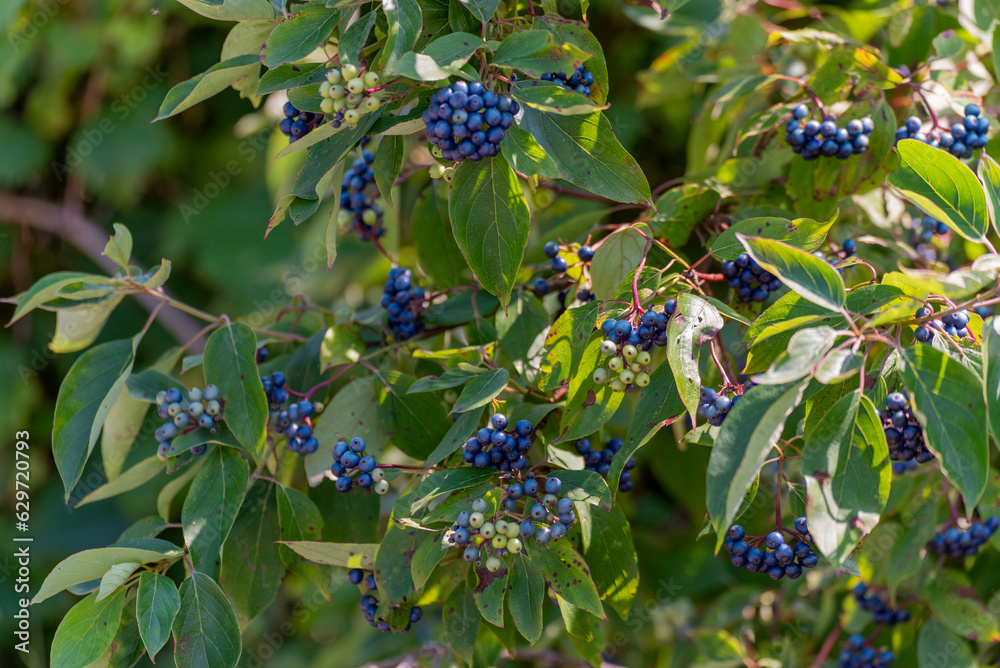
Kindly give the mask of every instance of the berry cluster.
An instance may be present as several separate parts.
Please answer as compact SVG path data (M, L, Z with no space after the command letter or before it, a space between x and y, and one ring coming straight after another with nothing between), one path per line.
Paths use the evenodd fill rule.
M914 333L914 338L918 341L925 343L931 341L934 335L934 330L940 331L950 336L958 338L970 338L968 327L970 316L968 311L963 309L956 312L948 314L925 325L918 326ZM932 315L933 311L930 306L923 306L915 313L915 317L924 318Z
M556 73L543 73L540 78L545 81L550 81L571 89L585 96L589 97L591 93L591 87L594 83L594 77L593 73L580 66L569 76L562 72Z
M780 279L766 271L745 253L741 253L734 261L726 261L722 263L721 270L722 275L729 281L729 285L735 290L740 302L747 303L751 301L762 302L766 300L770 292L780 289L783 285Z
M859 582L851 591L860 608L871 613L876 624L895 625L908 622L912 618L907 610L895 610L889 607L880 597L873 593L868 593L868 586L863 582Z
M390 626L382 619L377 617L378 601L374 595L367 593L362 596L359 604L366 620L372 626L385 633L391 630ZM377 592L377 586L373 573L366 574L361 568L353 568L348 573L349 581L355 585L363 585L368 592ZM418 622L422 617L422 609L418 606L413 606L410 611L409 621L403 631L406 632L410 630L412 624Z
M468 440L463 447L462 457L465 462L480 468L490 467L505 471L521 471L527 466L526 453L531 449L534 426L527 420L521 420L508 430L508 420L505 415L498 413L492 416L490 422L491 426L480 429L476 435Z
M374 156L372 152L365 149L344 176L341 184L340 207L338 214L338 222L341 227L353 226L362 240L372 240L382 236L386 230L382 227L383 211L374 201L378 194L372 167Z
M949 227L943 222L926 215L913 218L913 244L920 243L928 243L933 240L935 235L940 236L946 235L949 231Z
M919 463L925 463L934 459L934 455L927 449L921 427L909 407L906 396L901 392L893 392L886 397L886 409L880 412L891 460L906 462L913 460Z
M156 396L157 416L167 421L153 433L158 444L158 457L166 458L172 441L175 437L189 433L198 429L204 429L212 433L216 432L216 423L221 421L224 402L220 397L219 389L214 385L209 385L203 390L195 388L188 389L186 399L178 388L171 388L165 391L159 391ZM201 444L190 449L191 455L201 455L206 451L206 444Z
M849 636L845 647L839 654L837 664L838 668L885 668L892 665L895 658L893 652L884 648L879 650L865 646L866 642L863 636L856 634Z
M740 525L733 525L723 545L731 556L730 560L733 566L746 567L748 571L767 573L774 581L786 576L790 579L796 579L801 576L804 568L813 568L819 563L819 558L808 544L811 540L805 517L795 519L794 532L801 538L793 547L786 542L783 533L777 530L770 533L765 537L747 537L744 528ZM763 542L765 549L756 546Z
M483 564L491 573L503 568L502 558L510 554L518 554L523 548L522 541L533 537L541 545L563 538L576 519L573 500L558 496L563 484L557 477L548 476L541 485L537 478L529 477L523 482L513 482L507 487L505 497L501 504L501 513L490 521L484 515L488 507L484 499L476 499L472 505L472 512L461 511L447 537L449 542L459 547L464 547L463 558L468 563Z
M575 444L576 452L585 458L585 470L598 472L603 478L607 479L612 461L624 444L621 438L614 438L610 439L603 450L593 449L589 439L581 438ZM636 467L636 461L634 457L630 457L625 464L618 482L618 490L624 492L632 490L631 475L630 471Z
M384 471L378 465L374 456L363 454L366 448L366 443L361 437L353 437L349 443L341 440L336 443L333 450L334 462L331 466L331 472L336 479L335 488L341 492L348 492L355 486L366 489L371 488L379 495L385 494L389 488L388 482L384 478ZM351 477L357 472L357 477Z
M985 522L973 522L968 530L960 530L953 527L939 532L927 544L927 550L933 553L957 559L976 555L980 547L985 544L1000 527L1000 517L989 517Z
M608 338L601 343L600 352L610 358L607 369L599 368L594 371L593 378L594 383L598 385L609 385L613 392L624 392L630 389L633 385L640 388L648 386L651 381L648 371L648 367L652 359L648 351L638 349L633 345L627 343L620 346ZM617 322L628 324L625 320Z
M546 257L552 260L551 267L554 274L562 274L568 270L569 262L564 256L560 255L560 245L553 241L546 243L543 250ZM594 258L594 249L587 245L583 245L577 250L576 254L582 264L589 262ZM537 278L533 287L535 294L540 297L551 291L550 283L543 278ZM590 290L581 287L576 294L576 298L584 304L596 298ZM569 295L569 290L564 290L559 293L560 306L564 309L566 300Z
M335 128L340 128L342 124L354 128L363 115L378 110L380 106L380 93L375 87L379 81L378 73L368 71L359 77L358 67L351 64L345 64L339 69L331 69L326 72L326 81L321 84L319 91L323 99L320 106L323 112L332 115L331 122Z
M519 105L509 97L484 88L483 83L458 81L436 92L423 116L429 141L440 151L440 157L449 161L460 161L467 158L476 161L497 155L506 130L510 128L519 110Z
M282 372L276 371L268 376L260 377L267 398L269 411L269 422L275 430L286 437L288 450L303 455L311 454L318 449L318 441L313 435L312 428L309 419L313 414L323 410L323 405L319 402L311 402L307 400L292 403L284 407L290 396L286 384L286 378Z
M381 299L381 304L386 310L388 314L388 322L393 332L394 337L399 341L404 341L413 337L425 329L425 324L421 317L421 313L426 295L424 290L412 284L412 273L410 269L403 267L395 267L389 270L387 279L383 287L383 295Z
M706 418L711 426L721 426L728 413L739 399L741 395L735 395L731 398L717 393L713 388L702 387L700 393L700 402L697 410L697 414ZM745 387L747 389L753 385L748 382Z
M290 102L286 102L283 107L284 118L279 123L279 130L285 135L289 137L289 143L293 142L307 134L320 124L323 118L323 114L317 114L309 112L301 112Z
M785 141L795 153L801 154L804 160L813 160L821 156L845 159L854 154L863 153L867 148L875 124L870 117L849 121L844 128L837 127L835 116L825 115L823 122L812 120L800 124L809 114L809 108L804 104L800 104L792 112L792 118L785 125Z
M965 118L960 122L953 124L949 130L942 128L939 136L937 129L933 127L927 134L922 131L922 121L916 116L908 117L903 126L899 127L895 134L897 144L901 139L915 139L936 148L944 149L957 158L971 158L975 149L984 148L988 142L987 134L990 124L988 119L980 116L981 110L977 105L969 103L965 108Z

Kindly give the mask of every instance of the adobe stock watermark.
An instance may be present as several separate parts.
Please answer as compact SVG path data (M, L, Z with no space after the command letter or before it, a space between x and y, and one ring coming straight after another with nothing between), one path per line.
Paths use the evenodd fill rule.
M212 201L216 198L232 183L233 179L243 173L244 169L258 157L266 148L270 138L268 132L260 132L252 136L246 138L237 145L236 152L243 160L230 159L221 170L210 172L208 181L204 185L192 189L190 199L186 202L182 202L178 208L185 223L190 223L192 219L206 209Z
M51 168L58 181L62 182L70 173L76 169L113 133L118 129L120 123L126 120L135 110L166 78L168 73L158 65L146 67L145 74L140 82L114 100L109 107L115 118L103 115L95 127L83 130L81 138L68 148L64 162L56 161L51 162Z
M8 32L8 42L16 52L26 44L37 36L41 30L45 28L58 12L61 6L68 4L70 0L37 0L34 4L36 9L20 30Z

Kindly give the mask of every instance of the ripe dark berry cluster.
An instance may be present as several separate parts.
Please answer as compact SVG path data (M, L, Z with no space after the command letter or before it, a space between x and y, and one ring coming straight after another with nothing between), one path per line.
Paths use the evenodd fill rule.
M216 434L216 425L222 418L222 410L225 402L220 397L220 390L214 385L209 385L203 390L196 388L188 389L186 398L179 388L173 388L158 392L156 396L158 417L167 421L153 433L158 444L158 457L167 458L172 440L179 435L184 435L200 428ZM192 455L201 455L206 451L206 444L201 444L189 449Z
M570 264L566 257L560 254L561 248L558 243L551 241L544 244L544 255L551 260L551 268L554 274L564 274L568 269ZM583 245L575 252L581 264L589 262L594 258L594 251L589 245ZM550 282L543 278L537 278L533 286L534 293L540 297L550 292L551 288ZM576 292L576 298L580 301L586 303L596 298L589 289L581 288ZM559 292L559 303L564 311L566 301L570 293L568 289Z
M366 620L372 626L387 634L392 629L383 619L377 617L378 601L374 595L367 593L362 596L359 604ZM373 574L367 574L359 568L349 570L348 576L351 583L357 585L362 586L369 592L377 592L377 585ZM413 606L410 611L409 621L403 631L406 632L410 630L412 624L418 622L422 617L422 609L418 606Z
M375 198L379 195L371 166L374 160L374 154L366 148L344 176L341 184L340 207L338 214L338 224L342 227L352 226L362 240L372 240L381 236L386 232L382 226L383 210L375 204Z
M800 104L792 112L792 119L787 122L785 128L785 141L795 153L801 154L804 160L813 160L821 156L845 159L854 154L862 153L867 149L871 134L874 129L874 123L870 117L849 121L845 128L838 127L834 116L827 114L822 122L811 120L801 123L809 114L809 108L804 104Z
M383 287L383 295L381 299L381 304L386 310L388 314L388 322L397 341L404 341L410 339L425 329L425 323L421 317L421 313L426 295L424 290L412 284L412 273L410 269L402 267L395 267L389 270L387 280Z
M876 624L895 625L910 621L911 615L907 610L895 610L891 608L875 593L869 593L867 585L863 582L859 582L851 591L860 608L871 613Z
M739 399L741 395L735 395L730 398L724 395L718 394L713 388L702 387L700 393L700 402L697 410L697 414L706 418L711 426L721 426L728 413ZM752 383L748 382L745 386L745 389L752 387Z
M289 137L289 143L293 142L307 134L320 124L324 115L310 112L301 112L290 102L285 102L283 109L284 117L279 124L279 130L284 134Z
M935 235L940 236L946 235L949 231L949 227L943 222L935 219L929 216L924 215L913 219L913 239L911 243L928 243L933 240Z
M935 330L939 331L956 338L966 338L970 337L968 326L970 319L968 311L963 309L953 313L947 314L925 325L918 326L914 333L914 338L918 341L926 343L932 340ZM924 318L934 314L930 306L923 306L915 313L915 317Z
M773 531L766 536L748 537L742 525L732 525L724 544L731 557L732 566L746 567L748 571L765 573L775 581L785 577L796 579L801 576L804 568L813 568L819 563L819 558L809 545L811 541L805 517L799 517L794 524L794 533L798 534L799 540L794 546L789 545L781 531ZM757 546L763 543L764 549Z
M483 83L459 81L437 91L431 99L430 107L422 114L429 140L440 152L440 157L449 161L460 161L466 158L475 161L498 155L506 129L510 128L519 110L519 105L509 97L484 88Z
M341 440L336 443L333 450L334 462L331 466L331 472L336 479L335 488L341 492L347 492L356 486L365 489L371 488L379 495L385 494L389 488L388 482L384 480L384 471L378 465L374 456L363 454L366 448L366 443L361 437L353 437L349 443ZM351 477L356 473L356 477Z
M272 413L272 417L277 417L277 413L289 398L289 390L285 387L286 381L284 374L280 371L276 371L268 376L261 377L261 381L267 398L269 409Z
M580 438L575 445L576 452L585 458L585 470L598 472L603 478L607 479L612 461L623 446L623 441L619 438L610 439L603 450L593 449L589 438ZM630 471L636 467L636 461L634 457L630 457L624 466L618 482L618 490L624 492L632 490L631 475Z
M973 522L968 529L963 530L953 527L938 532L927 544L927 551L957 559L977 554L981 546L987 543L1000 526L1000 517L989 517L985 522L979 521Z
M318 449L318 441L313 435L310 416L323 410L323 403L304 400L284 406L290 397L284 374L278 370L267 376L262 377L261 381L267 398L269 410L269 424L287 439L288 450L303 455L311 454Z
M866 647L866 642L863 636L855 634L849 637L845 646L839 654L837 664L838 668L885 668L892 665L895 658L893 652L884 648L878 650L872 647Z
M374 72L367 72L359 76L358 68L351 64L345 64L339 69L331 69L326 72L326 81L321 84L319 91L322 97L321 108L324 113L331 115L331 123L334 128L340 128L342 124L352 128L356 126L358 122L364 114L376 111L380 106L380 91L374 88L379 83L379 75Z
M957 158L971 158L974 150L984 148L988 142L989 120L985 117L980 116L981 110L977 105L969 103L965 108L965 118L960 122L953 124L949 130L941 127L940 136L936 127L925 133L921 130L923 122L916 116L911 116L897 130L895 135L897 144L901 139L915 139L936 148L944 149Z
M755 261L750 258L748 254L742 253L733 261L726 261L722 263L721 271L723 276L728 279L730 286L735 290L740 302L747 303L751 301L762 302L766 300L770 292L780 289L783 285L780 279L766 271Z
M919 463L925 463L934 459L934 455L927 449L921 427L909 407L906 396L901 392L893 392L886 397L886 409L880 412L891 460L906 462L913 460Z
M540 76L542 80L560 84L577 92L585 96L589 97L591 93L591 87L594 82L594 74L581 66L568 76L563 72L544 73Z
M480 468L490 467L505 471L520 471L527 467L526 453L531 449L534 426L528 420L521 420L508 429L508 418L499 412L491 417L490 426L480 429L477 434L468 440L463 447L462 457L465 462Z

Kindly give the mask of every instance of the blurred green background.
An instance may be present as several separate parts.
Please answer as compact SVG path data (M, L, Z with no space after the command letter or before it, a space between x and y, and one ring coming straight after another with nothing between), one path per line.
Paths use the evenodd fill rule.
M372 246L343 236L334 270L326 271L323 237L328 216L321 211L299 228L287 222L263 238L275 200L299 167L295 157L277 162L270 160L286 140L275 130L282 99L262 100L257 108L230 89L168 121L150 123L169 88L217 63L229 25L204 19L171 0L3 0L0 11L0 121L0 295L15 295L49 272L68 270L103 271L96 261L114 221L128 225L135 239L134 258L148 268L164 257L174 262L168 289L185 302L212 313L273 313L300 293L319 304L360 306L368 289L381 283L388 265ZM636 491L623 501L637 545L641 574L639 598L630 621L610 620L608 659L626 666L687 665L682 638L700 640L694 624L723 626L738 620L745 604L769 605L766 584L712 556L707 541L694 543L703 521L706 448L684 451L671 445L671 430L664 430L640 454ZM755 19L730 14L718 22L721 0L695 0L664 25L645 11L611 0L598 0L589 7L590 26L604 47L612 83L608 115L620 140L639 161L653 186L715 161L714 156L689 155L688 136L717 68L758 68L749 59L764 47L765 35ZM29 429L32 448L32 589L68 553L109 544L134 520L156 512L155 486L75 510L62 502L62 487L49 453L53 407L59 384L77 355L49 352L55 314L38 311L0 333L0 469L10 471L14 431ZM429 610L409 635L386 637L368 626L358 611L356 587L341 587L332 605L319 601L310 585L291 579L274 606L255 621L245 635L243 666L303 667L354 666L398 655L439 638L439 610ZM56 625L76 599L64 593L32 609L32 654L26 657L13 651L12 481L8 474L0 478L0 666L48 666L48 648ZM777 620L800 620L773 637L773 655L792 652L814 622L832 619L831 599L822 606L799 604L769 613ZM148 311L126 298L98 340L129 337L141 328ZM142 368L179 340L158 323L142 343L136 368ZM551 632L543 636L540 666L549 647L573 657L568 641L558 639L558 610L546 607ZM682 43L694 49L684 69L660 61L656 72L646 71L659 56ZM403 186L397 200L402 217L429 180L420 173ZM80 485L86 491L101 483L99 451L95 453ZM774 503L764 482L755 517L764 526ZM729 120L716 118L696 126L708 136L723 137ZM717 63L706 51L718 39L731 44ZM558 3L565 16L579 16L578 2ZM170 667L169 652L155 665ZM1 308L6 321L14 307Z

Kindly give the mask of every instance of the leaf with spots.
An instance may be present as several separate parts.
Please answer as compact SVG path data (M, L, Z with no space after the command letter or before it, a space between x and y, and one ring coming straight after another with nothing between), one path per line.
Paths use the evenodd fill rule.
M584 349L580 365L570 379L565 406L560 425L560 441L573 440L586 436L603 427L611 418L624 399L624 392L613 392L609 385L597 385L593 379L594 371L606 363L606 359L600 351L601 340L594 338Z
M504 627L504 600L508 585L509 569L505 566L492 573L482 565L475 569L478 579L478 583L474 590L474 596L476 605L484 619L495 626Z
M256 336L249 326L237 322L216 330L207 341L204 354L204 371L206 383L217 385L225 402L223 417L227 425L240 443L259 463L266 434L268 411L267 401L257 369L256 358Z
M385 533L375 555L374 573L379 592L386 597L390 604L401 604L407 602L412 596L414 589L411 566L411 561L421 543L428 540L435 540L434 534L395 521L408 515L410 506L413 502L419 479L414 477L409 483L396 502Z
M543 627L543 612L542 608L545 597L545 583L540 572L524 552L508 557L507 562L510 567L508 605L515 627L531 644L537 642L541 635Z
M220 584L224 587L243 627L252 620L270 604L276 595L285 572L277 541L281 539L277 504L275 497L274 484L268 481L258 480L249 490L223 549Z
M736 234L779 240L806 251L813 251L820 247L838 216L836 214L823 223L804 218L793 220L777 217L758 217L745 219L733 224L714 240L710 250L712 256L721 261L733 260L745 251Z
M472 664L474 652L480 626L481 616L477 608L474 593L475 579L471 572L464 584L459 584L444 605L442 620L443 630L449 646L468 664Z
M701 378L699 366L699 359L702 346L710 341L724 325L722 317L713 306L698 296L688 293L681 293L678 297L675 313L670 317L667 328L667 360L673 373L677 389L691 417L692 421L696 421L696 413L700 400Z
M594 332L601 304L595 301L588 304L569 309L559 317L550 329L545 340L545 347L547 351L542 363L543 377L539 384L540 390L551 391L569 383L570 378L576 375L589 340Z
M602 619L606 618L602 607L601 600L587 564L579 553L574 549L569 540L557 540L545 545L539 545L531 541L526 542L528 556L541 572L546 583L561 597L569 603Z
M411 377L395 371L383 373L376 389L379 405L378 415L385 433L385 437L406 454L421 460L428 456L438 445L450 429L451 423L440 400L431 393L406 394L415 380Z
M227 538L242 504L249 479L249 465L235 449L221 447L214 449L205 455L205 464L195 477L182 507L181 520L185 543L188 547L191 560L196 570L217 578L221 564L221 549Z

